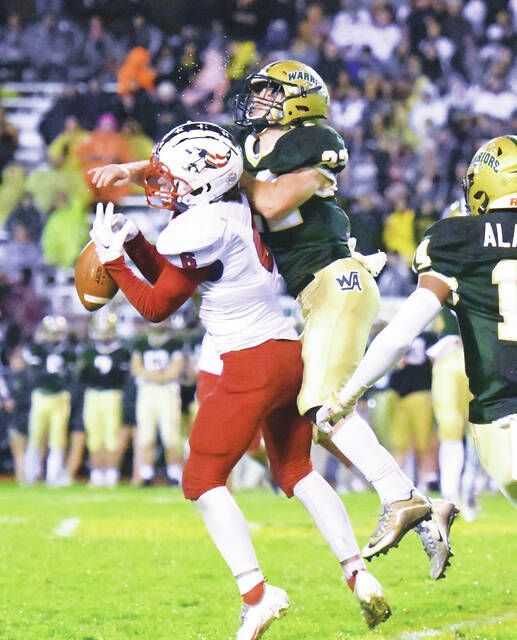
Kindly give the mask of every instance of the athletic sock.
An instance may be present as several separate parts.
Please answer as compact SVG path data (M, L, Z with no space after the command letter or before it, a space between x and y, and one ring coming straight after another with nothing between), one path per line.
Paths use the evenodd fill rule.
M29 445L26 450L24 457L24 469L25 481L30 484L34 483L38 479L41 472L40 454L38 449Z
M152 465L148 464L142 464L139 469L139 474L141 479L145 481L151 480L154 476L154 469Z
M443 498L450 500L457 504L459 503L460 490L461 484L461 474L463 467L465 454L464 453L464 446L462 440L448 440L440 442L439 450L440 486L441 494Z
M258 584L264 580L251 540L247 523L238 506L226 487L217 487L206 492L196 501L210 536L236 579L241 595L246 594Z
M374 487L383 503L389 503L410 498L411 492L415 487L408 477L404 474L392 456L379 442L374 432L360 415L356 412L339 423L339 428L332 437L333 444L343 453Z
M167 475L170 480L180 483L182 478L182 466L179 464L168 464L167 467Z
M361 557L359 547L356 539L345 507L336 493L319 473L312 471L295 485L294 494L306 508L340 564L356 556Z
M55 485L60 477L63 471L64 456L62 450L54 448L50 448L49 454L47 458L46 479L47 484L51 485Z
M113 467L105 469L104 476L104 480L105 486L110 487L114 487L118 484L120 476L119 470Z

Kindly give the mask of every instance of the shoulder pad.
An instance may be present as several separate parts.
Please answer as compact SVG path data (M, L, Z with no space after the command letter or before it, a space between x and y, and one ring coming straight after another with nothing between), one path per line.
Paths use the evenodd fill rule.
M206 205L193 208L174 219L169 224L159 235L156 246L159 253L167 257L172 264L180 268L193 269L211 265L221 258L225 244L225 232L228 220L222 215L224 208L213 205Z
M207 208L200 206L191 209L170 221L166 228L160 233L156 245L158 251L163 255L179 255L183 253L191 253L206 249L220 242L224 234L227 222L223 217L219 215L215 208Z
M324 167L334 173L339 173L346 165L348 161L348 153L342 137L331 127L323 125L315 125L311 126L297 126L279 139L275 147L275 159L269 169L277 175L305 167Z

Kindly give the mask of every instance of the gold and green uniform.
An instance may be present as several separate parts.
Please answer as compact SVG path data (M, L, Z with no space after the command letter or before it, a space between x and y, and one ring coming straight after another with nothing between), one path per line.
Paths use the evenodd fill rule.
M347 382L363 356L371 325L378 311L379 293L373 277L359 262L352 258L348 243L351 223L334 196L325 193L321 195L315 194L298 208L277 220L267 220L260 216L255 216L256 225L265 243L273 252L279 271L285 280L288 293L298 298L305 321L303 344L304 377L298 400L298 409L302 414L322 404L332 392ZM277 176L293 172L299 169L313 167L332 178L344 168L348 156L343 140L336 131L325 125L310 124L292 128L277 140L272 150L261 156L256 137L249 133L242 142L245 169L261 181L273 181Z
M87 434L89 451L95 452L103 448L114 453L118 447L119 432L122 426L122 405L123 389L129 369L130 354L128 349L120 345L116 340L108 344L92 343L86 348L81 357L79 381L86 388L84 397L83 412L83 421Z
M46 342L29 345L24 351L24 357L28 365L28 375L29 385L32 390L29 417L29 446L39 449L48 443L51 448L64 449L66 440L71 403L70 387L72 383L75 364L75 354L66 343Z
M464 347L466 371L473 396L469 409L469 420L474 423L485 424L517 412L517 215L514 210L502 210L475 217L458 217L441 220L431 227L415 253L414 270L419 274L430 273L446 281L451 289L449 305L455 310Z
M136 405L137 441L140 446L147 446L155 444L158 428L163 446L168 449L173 448L180 449L182 445L181 430L181 403L180 386L178 380L166 380L162 382L153 382L142 379L136 379L137 388ZM159 346L150 344L148 336L144 336L135 342L133 350L141 355L144 370L158 372L167 369L175 355L182 352L183 344L179 339L172 337Z
M322 197L315 195L296 209L278 220L256 219L257 226L265 243L273 252L278 268L286 283L288 293L295 297L313 279L314 274L337 259L351 257L347 243L350 233L350 224L348 218L337 202L335 197ZM329 174L338 174L344 167L348 156L344 142L340 135L329 126L313 125L295 127L282 136L268 154L262 155L256 152L257 140L253 134L247 135L242 142L245 170L260 180L270 182L278 176L303 168L316 167Z

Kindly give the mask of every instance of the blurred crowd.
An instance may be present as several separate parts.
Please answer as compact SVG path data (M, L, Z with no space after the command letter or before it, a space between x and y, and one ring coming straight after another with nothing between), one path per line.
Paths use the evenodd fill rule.
M225 125L232 122L232 100L246 74L275 59L298 59L317 69L327 84L331 96L330 123L344 137L350 153L350 165L339 177L339 197L350 217L358 249L367 254L382 248L389 253L388 266L379 282L383 296L405 296L414 288L414 281L409 267L412 255L427 226L450 212L450 204L462 197L461 178L474 151L485 139L517 130L515 41L517 0L321 0L199 0L195 3L177 2L166 17L161 3L148 0L35 0L21 4L15 0L0 0L0 97L17 94L1 87L1 83L59 82L64 86L38 124L47 155L37 166L22 166L15 160L21 133L10 121L10 112L0 107L0 312L6 345L22 344L49 310L48 296L35 294L31 275L47 268L71 268L88 235L88 217L96 200L124 203L129 191L125 187L94 189L85 174L90 167L111 162L123 162L148 157L154 141L185 119L206 119Z

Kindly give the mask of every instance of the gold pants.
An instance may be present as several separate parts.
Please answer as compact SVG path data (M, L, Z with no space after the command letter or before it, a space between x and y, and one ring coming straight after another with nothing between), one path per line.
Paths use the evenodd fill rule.
M71 403L71 395L67 390L56 393L46 394L35 388L31 395L31 404L29 416L29 446L40 449L48 443L49 447L64 450L66 442Z
M179 387L178 383L160 384L146 383L138 384L136 403L137 441L140 446L148 446L155 443L158 429L163 446L168 449L173 448L178 451L182 447L181 428L181 400Z
M430 392L425 390L411 393L404 397L397 397L394 404L391 438L391 446L394 452L404 453L413 449L419 453L425 453L429 448L431 443L433 428L433 412Z
M432 384L432 397L435 416L438 427L438 436L440 441L456 440L462 440L468 421L468 406L472 396L469 390L468 381L465 371L463 349L459 348L437 359L433 365Z
M305 327L302 335L304 371L302 386L298 398L298 408L301 414L312 408L323 404L330 394L348 381L364 354L371 326L378 312L380 301L378 289L373 276L358 262L353 257L335 261L317 273L314 280L301 291L298 298L305 321Z
M119 436L122 425L122 390L105 390L87 389L84 397L83 418L85 429L87 433L87 444L89 451L96 452L103 448L110 452L118 451Z

